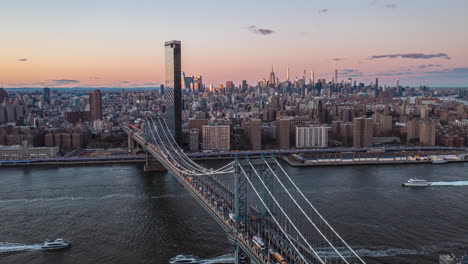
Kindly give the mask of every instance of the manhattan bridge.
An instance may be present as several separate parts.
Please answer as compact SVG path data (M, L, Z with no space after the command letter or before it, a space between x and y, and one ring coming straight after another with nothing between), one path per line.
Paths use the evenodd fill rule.
M235 257L236 263L280 264L339 263L352 264L365 262L325 219L295 183L274 156L263 156L259 158L238 158L217 169L206 168L190 159L179 146L171 133L164 117L156 114L156 116L147 117L141 129L131 125L121 126L129 136L129 143L140 145L147 154L152 156L166 169L173 174L183 186L215 220L227 234L229 239L235 247Z

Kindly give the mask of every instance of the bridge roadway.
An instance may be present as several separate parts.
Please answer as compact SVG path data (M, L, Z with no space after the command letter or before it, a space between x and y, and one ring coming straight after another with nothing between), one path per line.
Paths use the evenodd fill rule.
M191 194L225 231L228 235L229 240L239 246L250 259L256 263L269 263L268 256L254 245L247 234L236 229L234 221L229 216L229 207L232 211L233 206L232 203L234 194L229 190L218 180L213 177L200 177L200 180L185 176L178 172L176 168L164 158L158 150L156 146L148 142L141 135L125 129L128 134L139 144L142 146L160 162L167 170L172 172L176 178ZM225 197L218 199L226 204L220 203L214 205L214 197ZM212 192L210 196L210 191Z

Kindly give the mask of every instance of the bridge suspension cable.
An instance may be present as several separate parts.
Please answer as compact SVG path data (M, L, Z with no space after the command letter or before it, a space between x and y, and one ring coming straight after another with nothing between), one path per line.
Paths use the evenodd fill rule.
M272 174L277 180L297 207L311 224L312 224L315 229L338 255L345 263L349 264L349 263L344 257L330 241L310 218L299 204L295 198L294 198L274 171L265 159L264 162L269 169ZM252 165L249 160L250 165L252 166Z
M355 264L356 263L365 264L364 260L353 250L317 210L283 168L276 158L273 158L274 163L270 163L262 157L264 165L260 165L266 169L260 173L248 158L246 164L238 161L231 162L215 170L205 168L189 158L175 140L164 118L159 116L155 117L157 122L150 116L146 121L145 137L141 132L136 134L139 138L146 138L146 143L154 148L156 157L169 168L181 176L211 176L239 172L238 167L265 209L268 213L267 217L277 225L267 226L270 238L273 232L273 241L277 238L284 243L288 243L287 248L295 250L290 252L297 262L307 264L311 263L307 258L315 261L320 264L333 263ZM332 260L327 261L326 252L319 250L319 246L327 244L333 251ZM280 188L274 192L268 185L272 180L279 183ZM352 252L351 256L347 253L345 258L345 252ZM301 221L303 215L307 221ZM294 211L297 207L299 215ZM249 172L247 175L244 165ZM273 223L267 219L266 223ZM312 238L316 239L314 245ZM280 172L275 168L280 167ZM251 173L256 174L254 178ZM278 228L282 233L277 232ZM263 192L261 196L259 190Z
M170 145L171 145L175 152L180 158L185 160L189 166L200 172L208 174L215 174L230 173L234 172L233 167L234 162L229 163L218 169L214 170L210 170L203 167L198 164L188 157L179 145L178 145L173 136L168 130L170 130L164 118L156 118L161 126L163 132ZM153 118L152 118L154 124Z
M165 130L161 123L161 118L157 118L161 126L161 129L165 135L166 138L169 142L171 150L186 164L190 167L191 171L192 170L198 171L198 173L209 174L207 175L216 174L232 173L233 171L232 166L229 171L228 169L234 162L227 164L220 168L216 170L209 170L197 164L187 156L185 154L175 141L175 140L170 132L166 132L166 128ZM151 118L153 122L153 126L157 133L159 134L158 129L151 116ZM171 141L167 135L167 134L171 135L173 142L171 142ZM161 140L161 144L165 145L163 140ZM176 146L180 151L181 152L177 151ZM166 150L167 150L166 146L164 146ZM182 152L182 155L178 154ZM172 155L170 157L174 158Z
M194 176L205 176L208 174L224 174L224 171L223 173L215 172L207 170L209 172L204 172L198 173L192 170L190 170L182 166L179 166L182 164L177 163L176 160L177 160L174 156L169 150L163 140L156 126L153 121L154 130L156 131L156 134L159 139L159 142L156 138L152 128L148 127L153 138L153 142L158 145L158 149L162 152L162 158L163 158L168 161L172 168L180 173L187 175ZM187 161L181 158L182 161L187 164ZM149 120L147 118L147 123L150 124ZM177 152L176 155L178 155Z
M204 176L207 174L203 173L197 173L193 171L189 170L188 170L175 161L177 160L172 156L170 152L165 145L162 140L157 129L155 129L157 135L159 139L159 141L156 139L154 133L152 129L150 129L150 132L153 138L155 144L157 144L158 149L161 153L162 155L161 159L162 158L166 160L168 165L174 170L180 173L185 175L196 176Z
M366 264L366 263L349 245L335 230L325 219L316 208L307 198L304 194L298 187L296 184L287 173L278 161L275 159L276 164L298 192L306 202L313 210L326 225L348 249L362 264Z
M292 246L294 250L306 264L310 262L303 256L303 255L296 246L293 242L288 234L284 229L270 209L262 197L256 189L253 183L246 173L242 166L239 163L237 164L250 185L255 193L274 221L275 223L286 238ZM323 260L321 263L325 264L324 263Z
M280 204L276 198L268 187L265 183L261 176L260 176L255 168L249 160L248 163L251 167L253 169L254 173L262 184L270 196L283 214L294 229L301 238L307 245L311 251L312 251L315 258L321 263L325 264L325 263L310 244L308 240L303 236L302 232L298 229L296 225L291 219L284 209Z

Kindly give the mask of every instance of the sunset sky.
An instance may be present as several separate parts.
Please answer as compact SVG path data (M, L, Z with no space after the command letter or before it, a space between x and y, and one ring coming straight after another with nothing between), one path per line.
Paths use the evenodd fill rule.
M338 68L340 80L350 77L359 82L369 83L379 77L381 85L395 85L397 78L403 86L468 87L468 0L232 0L165 0L0 0L0 80L6 88L23 87L119 87L156 86L164 81L164 41L176 39L182 42L182 70L188 75L202 75L206 85L225 83L228 79L238 83L245 78L251 84L268 77L272 64L281 81L286 79L286 67L290 66L292 78L301 77L304 69L316 71L316 78L331 80L331 73Z

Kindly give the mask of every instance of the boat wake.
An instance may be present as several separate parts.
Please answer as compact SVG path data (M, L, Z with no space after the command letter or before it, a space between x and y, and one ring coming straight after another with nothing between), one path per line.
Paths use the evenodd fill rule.
M9 252L31 251L35 250L39 250L41 249L41 245L39 244L28 244L14 243L4 242L0 242L0 253Z
M468 181L454 181L450 182L431 182L431 185L434 186L468 186Z
M58 197L43 198L21 199L4 199L0 200L0 203L16 203L20 202L27 203L47 202L62 201L64 200L69 201L94 200L105 199L179 199L187 197L190 197L190 194L176 194L160 195L152 196L144 195L122 194L111 194L107 195L94 197L74 197L70 196Z
M225 263L235 263L234 256L232 253L230 254L228 254L216 257L209 259L204 259L202 263L204 264L208 264Z

